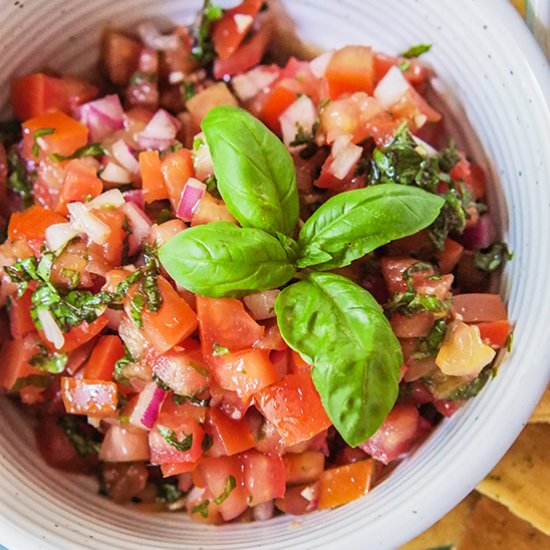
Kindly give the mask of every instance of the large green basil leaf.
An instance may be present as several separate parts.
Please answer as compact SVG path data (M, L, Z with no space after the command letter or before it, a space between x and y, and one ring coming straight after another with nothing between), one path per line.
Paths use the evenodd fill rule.
M168 273L178 284L195 293L209 297L238 297L254 292L277 288L289 281L295 274L294 259L276 238L258 229L240 228L229 222L215 222L187 229L173 237L159 249L159 260Z
M300 231L299 242L302 251L298 263L298 267L311 267L317 270L327 270L348 265L354 260L393 240L414 234L430 225L437 217L444 203L441 197L418 188L394 184L382 184L338 194L327 201L309 218Z
M352 446L362 443L376 431L392 408L397 397L399 372L403 359L400 345L380 306L368 292L344 277L329 273L312 272L300 281L284 289L276 300L275 309L281 334L289 346L313 364L312 377L328 415L345 441Z
M239 108L228 106L220 106L210 110L202 122L202 127L211 153L219 191L229 210L243 227L252 227L263 230L274 235L278 232L288 235L292 234L298 221L299 205L294 164L288 151L282 142L264 125L249 113Z

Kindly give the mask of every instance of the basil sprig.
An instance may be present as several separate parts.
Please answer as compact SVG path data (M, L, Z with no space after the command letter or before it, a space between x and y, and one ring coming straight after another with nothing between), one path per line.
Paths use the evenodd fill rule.
M349 445L354 446L366 440L378 428L393 406L398 394L399 369L403 359L400 345L381 307L369 293L345 277L330 273L312 272L300 281L284 289L276 300L275 309L281 334L290 347L301 354L307 361L313 364L312 377L327 413L339 432Z
M417 188L394 184L384 184L341 193L328 200L309 218L300 231L298 242L301 250L301 254L297 265L301 267L312 267L316 270L327 270L346 266L356 259L392 241L415 233L431 224L437 217L444 203L441 197Z
M237 297L256 292L276 288L285 284L294 276L296 269L293 264L295 260L276 238L261 230L249 228L239 228L228 222L215 222L194 227L180 233L159 249L159 258L162 264L171 277L188 290L209 297Z
M290 154L282 142L256 118L244 110L229 106L220 106L210 110L201 124L211 153L218 185L218 189L230 212L243 227L254 227L275 235L279 232L286 235L291 235L298 221L299 204L294 165Z

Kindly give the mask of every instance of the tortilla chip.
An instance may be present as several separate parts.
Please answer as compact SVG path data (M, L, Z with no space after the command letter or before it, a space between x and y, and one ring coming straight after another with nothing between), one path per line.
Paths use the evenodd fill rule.
M516 517L504 506L486 497L482 497L476 505L469 519L467 528L458 547L458 550L550 550L550 538L539 531L528 523Z
M531 417L529 421L531 423L550 423L550 385L546 390Z
M547 456L550 449L550 425L544 424L531 424L526 426L512 447L490 474L477 487L478 491L508 507L514 514L528 522L546 534L550 536L550 461Z
M423 550L444 547L456 548L461 539L469 517L473 509L475 504L480 497L476 493L472 493L455 508L439 521L426 531L400 548L399 550Z

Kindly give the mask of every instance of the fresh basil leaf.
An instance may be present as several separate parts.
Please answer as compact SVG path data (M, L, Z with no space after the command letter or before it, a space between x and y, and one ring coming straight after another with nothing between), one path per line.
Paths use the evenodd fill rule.
M431 50L433 44L419 44L409 48L409 49L402 53L402 57L409 58L415 58Z
M335 274L312 272L300 281L284 289L279 295L275 303L275 309L281 334L289 346L313 364L312 377L326 412L345 441L352 447L362 443L376 431L392 408L398 395L399 370L403 360L400 344L382 310L374 298L365 290L344 277Z
M277 288L283 285L293 277L296 271L293 262L295 258L289 257L287 252L276 238L258 229L240 228L229 222L215 222L190 228L178 234L159 249L159 259L170 276L183 287L195 293L210 297L238 297L255 292Z
M298 223L299 205L294 163L290 154L282 142L262 123L243 109L229 106L219 106L211 110L203 120L202 125L211 154L220 193L231 213L243 227L252 227L263 230L274 235L279 232L290 236Z
M40 345L39 347L40 351L31 357L28 362L31 365L39 371L46 372L53 374L58 374L63 372L68 362L68 355L63 353L54 352L50 354L45 346Z
M317 270L327 270L348 265L354 260L393 240L413 234L430 225L437 217L444 203L441 197L417 188L394 184L382 184L338 194L327 201L309 218L300 231L299 240L301 255L297 263L298 267L311 267Z

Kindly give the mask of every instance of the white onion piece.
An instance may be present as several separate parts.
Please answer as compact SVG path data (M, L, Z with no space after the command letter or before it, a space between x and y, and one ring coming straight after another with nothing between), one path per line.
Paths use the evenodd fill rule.
M255 320L263 320L276 317L274 307L275 301L280 292L279 290L271 290L249 295L244 297L244 302L246 306L251 312Z
M92 209L111 208L117 208L125 204L125 199L120 190L116 189L111 189L101 194L93 199L84 205L90 210Z
M374 96L386 110L387 109L399 101L404 94L410 89L410 84L403 75L402 71L394 65L386 74L378 84L374 91Z
M61 349L66 341L61 330L51 312L47 309L38 309L36 313L42 327L42 330L46 339L53 344L56 349Z
M161 407L166 397L166 392L155 383L150 381L139 395L137 402L129 419L130 423L141 428L151 429L156 421Z
M245 14L235 14L233 17L236 27L238 34L245 34L249 29L253 23L254 19L251 15Z
M170 50L177 49L181 44L178 36L175 34L162 35L152 22L144 22L139 25L137 30L139 36L146 46L152 49L161 50Z
M135 203L125 202L120 210L126 215L129 224L132 231L132 235L136 240L138 244L142 244L145 239L151 234L152 222L143 210L139 208Z
M100 460L108 462L129 462L149 460L150 456L148 441L148 435L145 431L132 428L127 428L117 424L113 424L108 430L102 443L99 455Z
M439 152L429 144L416 136L411 136L417 145L416 151L423 156L432 157L436 156Z
M79 234L79 231L73 227L71 223L52 224L45 230L45 238L49 251L55 251L62 247Z
M113 94L81 105L78 111L79 113L80 122L84 124L89 128L91 142L97 142L102 141L103 139L116 130L123 128L124 122L124 112L118 95Z
M335 138L332 145L331 153L334 159L339 155L352 140L352 134L344 134Z
M125 169L111 161L110 160L100 174L100 178L104 181L114 183L125 184L131 182L131 174Z
M299 128L306 132L310 132L317 119L317 111L311 99L307 95L303 95L287 108L279 118L281 126L283 139L285 145L289 146L296 136Z
M269 85L278 77L278 71L268 69L270 68L259 66L243 74L235 76L231 82L234 91L241 101L246 101L252 98Z
M104 223L91 213L88 210L83 203L76 202L74 203L69 203L67 206L73 225L76 229L86 233L91 240L97 244L103 245L107 240L112 230Z
M314 76L318 78L324 77L327 68L333 56L334 52L332 51L327 51L315 58L309 62L310 69Z
M328 171L337 178L341 180L345 178L357 163L361 157L363 150L361 147L350 142L338 155L331 164Z
M256 521L264 521L268 520L272 518L274 513L274 504L272 500L270 501L264 502L252 507L253 516Z
M198 141L202 144L193 150L192 154L193 158L193 163L195 175L198 179L203 181L214 174L213 162L208 144L207 145L206 139L203 133L201 133L194 137L194 142Z
M179 121L173 117L163 109L159 109L149 122L143 131L138 134L137 139L140 146L144 149L154 149L163 150L169 147L175 138L180 125Z
M206 192L206 185L200 181L194 178L189 178L183 189L179 204L177 208L176 215L184 221L190 221L195 210Z
M112 145L112 153L116 161L125 169L129 172L133 174L137 173L139 169L139 163L133 154L130 148L123 139L120 139Z

